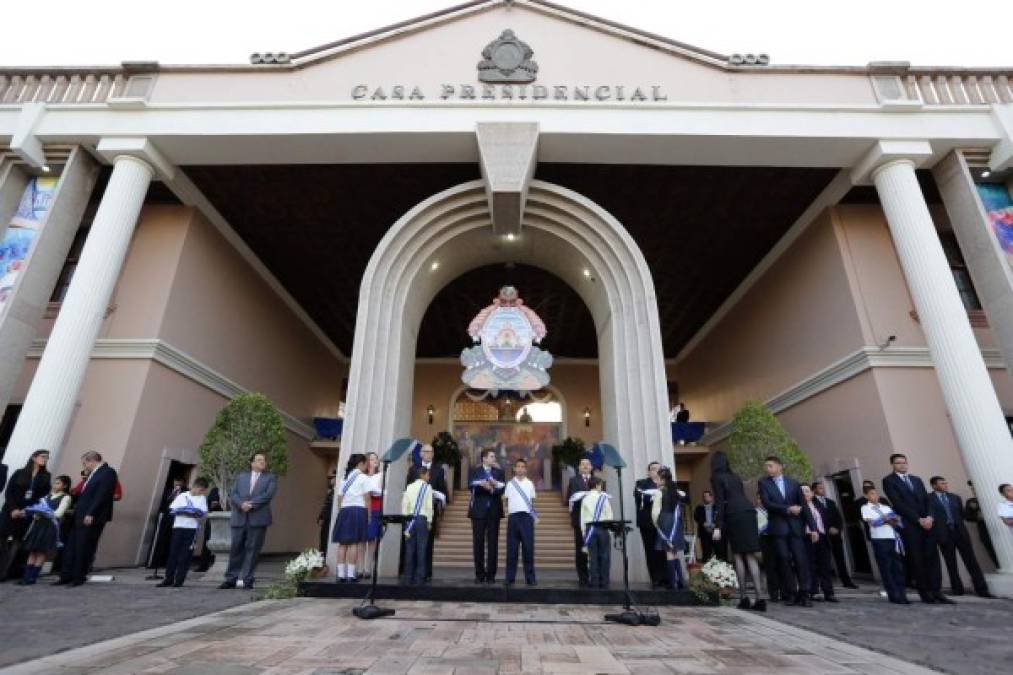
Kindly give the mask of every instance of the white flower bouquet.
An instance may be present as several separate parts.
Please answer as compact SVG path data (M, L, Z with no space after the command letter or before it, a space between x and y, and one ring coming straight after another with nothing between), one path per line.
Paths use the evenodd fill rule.
M732 565L713 556L700 570L691 574L688 586L697 601L703 604L717 605L722 598L729 598L738 586L737 576Z
M288 562L285 568L285 575L291 581L297 583L304 580L308 576L315 573L325 567L325 562L324 555L319 551L315 549L308 549L296 557Z

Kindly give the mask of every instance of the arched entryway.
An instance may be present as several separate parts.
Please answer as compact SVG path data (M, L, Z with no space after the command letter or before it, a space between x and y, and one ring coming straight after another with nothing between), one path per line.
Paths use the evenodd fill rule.
M597 331L604 440L617 446L629 466L624 474L627 515L633 517L633 478L645 472L649 461L670 459L667 394L658 315L653 281L640 250L621 224L599 205L568 189L541 181L530 182L521 234L511 239L493 233L484 182L472 181L436 194L409 211L388 231L370 259L360 287L340 464L353 452L386 449L395 438L409 435L417 333L424 311L439 289L464 272L483 265L516 260L548 270L573 287L591 311ZM393 574L397 565L397 538L387 537L381 551L381 574ZM388 485L403 486L405 464L392 465ZM634 579L643 573L640 547L630 547ZM395 487L386 496L386 509L392 512L399 508L400 490Z

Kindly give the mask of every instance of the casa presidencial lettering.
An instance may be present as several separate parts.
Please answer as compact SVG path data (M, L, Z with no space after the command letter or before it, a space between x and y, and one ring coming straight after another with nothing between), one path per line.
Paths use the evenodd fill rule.
M378 86L363 84L352 87L351 96L354 101L424 101L428 100L481 101L554 101L603 102L607 101L641 103L668 101L661 85L632 86L626 85L538 85L448 84L439 85L439 91L427 91L417 85L400 85Z

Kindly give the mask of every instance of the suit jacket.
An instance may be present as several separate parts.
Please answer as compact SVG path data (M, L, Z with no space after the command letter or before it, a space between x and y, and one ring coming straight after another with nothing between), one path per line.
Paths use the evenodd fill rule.
M825 526L829 532L829 528L833 527L839 530L843 530L843 519L840 511L835 501L829 498L825 498L826 504L821 503L820 497L814 495L813 502L819 510Z
M8 469L7 465L0 462L0 493L2 493L6 485L7 481L8 473Z
M637 513L637 521L638 527L654 527L651 515L653 500L641 493L640 490L655 489L658 487L651 478L643 478L635 482L635 498Z
M711 478L711 483L715 509L713 519L715 526L722 530L726 528L727 516L747 512L755 512L755 507L752 501L745 496L743 481L737 475L729 473L714 473Z
M571 496L575 493L588 490L579 473L575 476L571 477L569 481L566 495L568 504ZM570 513L571 523L574 528L580 528L580 515L583 498L573 503Z
M912 484L912 489L908 488L904 481L895 474L891 473L882 479L883 489L891 503L891 507L904 520L904 526L921 527L917 524L918 519L930 516L929 496L921 479L915 475L908 474Z
M785 494L783 498L774 479L768 476L759 481L758 488L762 502L768 513L768 527L767 534L771 536L803 536L807 525L815 530L815 524L807 508L799 483L790 477L784 476ZM797 516L791 514L788 510L790 506L797 506L802 507L801 511Z
M231 512L230 521L230 527L266 527L271 525L273 521L270 503L277 491L277 480L274 474L266 471L261 473L251 495L250 486L252 471L246 471L238 474L230 490L229 496ZM247 512L243 512L239 507L244 500L253 502L253 508Z
M931 515L934 519L933 528L933 533L938 536L941 541L948 541L951 537L951 531L946 522L946 511L934 490L928 497ZM963 520L963 512L964 506L960 497L949 492L943 493L948 502L953 523L954 534L959 535L963 532L966 536L966 527Z
M88 478L74 506L74 521L76 525L82 522L85 516L92 516L96 523L105 523L112 520L114 499L113 495L118 477L116 471L106 463L97 468Z
M711 531L705 528L706 522L706 505L702 504L698 504L694 509L693 517L697 527L697 534L704 533L709 535ZM712 502L712 528L717 527L717 506Z
M473 482L485 479L486 475L484 467L480 465L472 469L469 476L469 483L471 494L471 500L469 506L468 517L472 519L502 518L503 514L502 497L505 491L505 473L500 469L494 466L491 470L492 478L500 483L504 483L504 487L495 489L491 492L480 486L470 486Z

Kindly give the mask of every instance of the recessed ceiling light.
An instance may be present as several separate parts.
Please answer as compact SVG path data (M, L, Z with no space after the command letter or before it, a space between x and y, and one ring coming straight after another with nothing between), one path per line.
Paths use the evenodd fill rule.
M583 275L588 278L592 277L591 276L591 272L589 269L585 268L584 270L583 268Z
M49 173L51 170L49 166L50 165L43 165L41 168L41 170L45 173Z
M980 175L981 175L982 178L986 178L990 176L991 175L991 171L986 169L982 171Z
M508 233L505 238L509 241L514 241L516 237L514 233Z
M440 264L438 261L434 261L431 265L431 271L435 271L439 268Z

